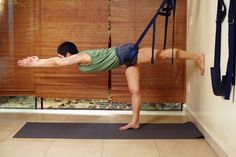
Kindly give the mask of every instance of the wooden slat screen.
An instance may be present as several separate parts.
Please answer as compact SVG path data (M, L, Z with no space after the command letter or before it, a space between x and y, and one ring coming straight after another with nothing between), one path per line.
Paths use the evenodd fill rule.
M1 67L0 82L0 91L1 95L15 95L22 94L26 95L30 94L34 94L34 74L33 69L24 68L20 68L16 66L16 61L21 58L25 57L29 55L33 55L33 31L31 18L32 16L31 14L32 4L33 1L24 1L20 4L15 1L10 0L8 1L1 1L1 6L0 10L1 14L1 25L0 29L1 35L0 33L1 38L0 42L1 46L0 47L0 61Z
M171 64L170 60L166 61L160 61L154 65L149 64L140 66L141 72L141 76L142 102L185 102L185 61L176 60L174 65ZM119 0L112 2L111 22L112 24L112 44L115 45L121 44L127 42L136 42L136 41L156 11L162 0L153 1L149 0L127 0L125 1ZM130 95L128 91L127 85L124 73L125 68L112 71L112 101L121 101L130 102ZM177 1L176 23L175 38L175 47L185 49L186 37L186 0ZM156 32L157 37L156 40L156 48L163 49L164 25L164 17L158 17L156 24L157 31ZM140 47L151 47L151 38L152 28L145 38ZM169 20L169 30L168 34L167 47L171 47L172 23L172 16Z

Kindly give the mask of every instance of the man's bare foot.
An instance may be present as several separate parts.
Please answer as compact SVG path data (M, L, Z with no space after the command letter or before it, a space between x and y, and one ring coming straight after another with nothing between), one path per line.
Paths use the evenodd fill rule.
M130 129L139 129L139 123L134 124L130 123L126 124L128 125L122 126L118 129L121 131L124 131Z
M199 54L199 55L196 60L196 63L199 69L201 75L204 75L205 71L205 55L203 54Z

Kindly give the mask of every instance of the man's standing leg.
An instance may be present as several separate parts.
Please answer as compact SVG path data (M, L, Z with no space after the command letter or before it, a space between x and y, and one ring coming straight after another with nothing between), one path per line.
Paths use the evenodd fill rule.
M131 121L126 125L119 128L121 130L134 129L138 129L139 127L139 121L140 111L141 101L140 84L140 80L139 67L136 65L134 66L127 67L125 72L126 78L128 85L129 90L131 94L131 98L132 106L133 113Z

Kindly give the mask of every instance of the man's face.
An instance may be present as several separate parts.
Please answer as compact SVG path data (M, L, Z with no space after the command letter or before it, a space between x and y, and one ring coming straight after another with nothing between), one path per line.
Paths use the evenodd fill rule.
M58 53L58 57L61 58L66 58L64 56Z
M64 58L72 56L71 55L68 51L66 54L66 57L65 57L62 55L58 53L58 57L60 58Z

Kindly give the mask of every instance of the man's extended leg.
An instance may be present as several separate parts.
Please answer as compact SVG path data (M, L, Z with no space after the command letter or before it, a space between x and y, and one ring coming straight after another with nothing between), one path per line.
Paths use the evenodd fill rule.
M126 125L119 128L121 130L134 129L138 129L139 127L139 118L140 114L141 98L140 88L139 81L140 81L139 68L136 64L135 66L133 66L127 67L125 72L128 85L129 90L132 96L131 95L132 107L133 113L131 121Z
M186 51L178 49L174 49L174 58L177 59L183 59L190 60L194 62L195 62L199 69L201 75L203 75L205 71L205 59L203 54L197 53L186 52ZM150 64L151 54L151 48L141 48L139 49L138 58L138 64L147 63L149 62ZM168 59L172 58L172 49L161 50L155 49L154 53L155 57L155 60L162 59Z

